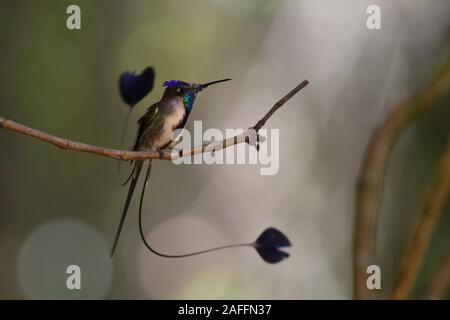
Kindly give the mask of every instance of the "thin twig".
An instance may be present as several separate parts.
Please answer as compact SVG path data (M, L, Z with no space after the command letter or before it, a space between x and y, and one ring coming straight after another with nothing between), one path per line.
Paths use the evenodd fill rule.
M156 151L131 151L111 149L69 140L46 133L7 119L0 116L0 127L32 137L56 146L62 149L89 153L103 156L119 160L141 160L150 159L173 160L180 157L184 157L206 152L215 151L245 142L249 143L249 136L251 136L251 129L257 132L273 114L277 110L309 83L306 79L296 87L274 105L264 117L258 121L256 125L240 135L217 142L210 143L185 151L175 152L170 150L163 151L162 155Z
M305 80L302 82L295 88L284 97L275 104L263 118L258 121L256 125L252 128L257 132L263 127L268 119L283 105L297 93L305 87L309 83L308 80Z
M392 299L404 299L408 298L410 292L413 287L431 237L435 226L442 214L450 192L450 137L449 135L448 145L437 169L435 178L426 193L424 202L419 212L417 225L413 231L413 237L411 241L410 247L406 254L399 270L399 278L398 278L391 296Z
M401 134L418 115L432 107L436 102L450 90L450 54L446 60L441 70L428 85L411 98L397 106L383 125L374 132L367 147L361 166L356 188L355 207L354 242L354 274L353 293L355 299L369 299L369 292L366 286L366 268L373 263L376 217L381 195L387 164L392 151Z

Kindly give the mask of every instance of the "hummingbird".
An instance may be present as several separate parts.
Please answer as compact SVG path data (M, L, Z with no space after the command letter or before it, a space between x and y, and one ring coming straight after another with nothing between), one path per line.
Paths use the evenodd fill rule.
M179 129L183 129L191 112L198 93L211 85L231 80L230 78L214 81L202 84L190 83L179 80L170 80L163 83L163 87L166 87L160 101L150 106L142 117L138 121L138 131L132 151L158 151L162 156L162 150L170 145L173 140L173 132ZM111 253L111 258L115 251L128 210L141 171L144 164L145 160L137 160L131 162L134 166L128 178L123 184L124 185L130 182L129 189L116 234ZM145 177L144 186L146 186L151 171L152 161L149 160L147 172ZM141 195L142 200L145 188L144 187Z
M163 155L162 149L173 146L177 138L172 136L175 130L184 129L186 123L192 109L198 93L211 85L231 80L232 79L223 79L202 84L190 83L179 80L172 80L162 83L166 88L160 101L149 107L146 112L138 121L138 130L133 150L138 151L156 151ZM277 263L289 257L289 253L280 249L291 246L289 239L280 231L272 227L266 228L254 242L233 244L177 255L161 253L150 246L145 237L142 225L142 208L145 191L152 167L152 160L148 160L148 165L141 193L139 205L139 228L141 239L148 250L159 256L167 258L183 258L212 252L230 248L243 247L253 247L264 261L272 264ZM130 181L130 186L115 237L111 253L111 258L115 251L133 194L141 171L146 160L131 161L134 166L128 178L122 185L126 185ZM138 92L142 98L147 89L142 91L136 90L143 87L138 79L135 85L128 82L120 86L126 97L130 96L134 92Z

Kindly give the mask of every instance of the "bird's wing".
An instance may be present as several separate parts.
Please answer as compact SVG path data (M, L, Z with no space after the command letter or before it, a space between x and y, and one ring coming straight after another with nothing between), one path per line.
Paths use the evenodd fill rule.
M139 146L142 141L144 136L155 137L162 128L164 116L161 113L159 109L159 103L155 103L147 109L146 113L137 121L139 126L133 150L139 150ZM147 141L150 143L152 141Z

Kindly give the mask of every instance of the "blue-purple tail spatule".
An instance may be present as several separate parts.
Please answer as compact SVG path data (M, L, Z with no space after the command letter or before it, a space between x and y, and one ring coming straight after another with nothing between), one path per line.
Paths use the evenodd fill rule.
M271 263L276 263L281 261L284 259L289 257L289 253L279 250L279 248L288 247L292 246L289 239L282 233L278 230L272 227L268 228L259 236L254 245L255 248L264 261Z
M124 102L131 108L135 105L141 100L153 89L154 85L155 72L152 67L148 67L143 70L141 74L137 75L133 72L128 71L124 72L120 75L119 82L119 87L121 96Z

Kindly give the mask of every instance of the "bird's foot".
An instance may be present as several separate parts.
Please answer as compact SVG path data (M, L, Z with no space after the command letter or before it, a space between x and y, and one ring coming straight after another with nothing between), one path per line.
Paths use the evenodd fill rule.
M164 159L164 152L159 148L156 149L156 150L159 154L159 158L162 159Z

